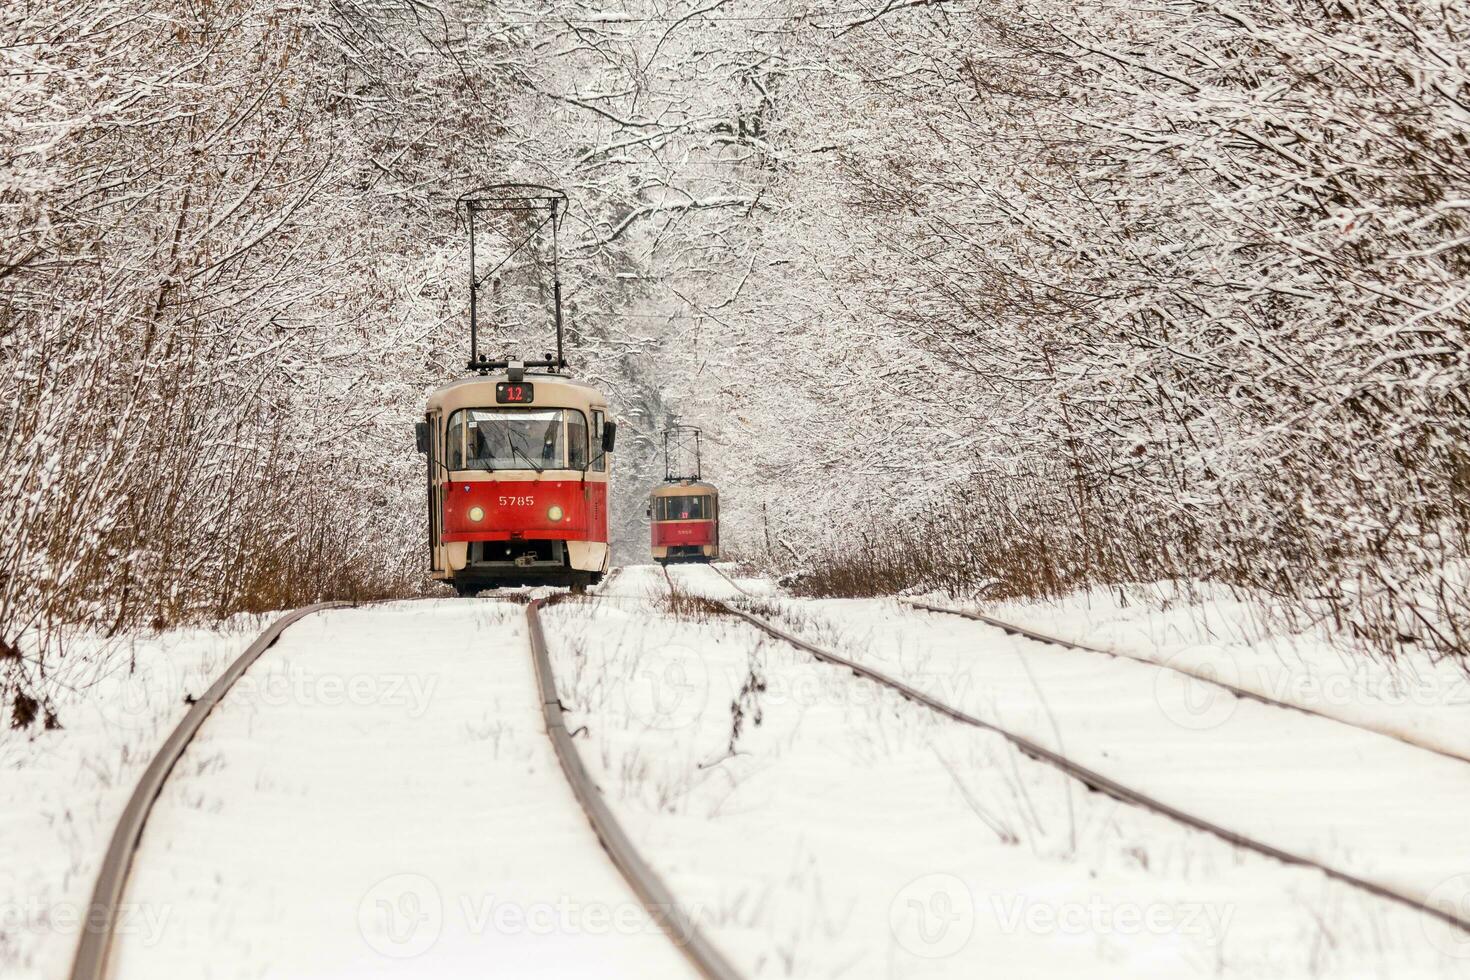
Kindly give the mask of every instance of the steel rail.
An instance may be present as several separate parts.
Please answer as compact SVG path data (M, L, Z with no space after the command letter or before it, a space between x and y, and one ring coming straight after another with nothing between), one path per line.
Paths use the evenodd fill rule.
M1408 736L1360 724L1307 706L1285 702L1194 670L1171 664L1158 662L1139 655L1095 646L1051 635L973 611L941 606L917 600L905 599L906 604L928 612L951 615L972 620L1033 641L1122 659L1170 671L1219 688L1238 698L1304 714L1397 741L1403 744L1461 762L1470 763L1470 757L1447 748L1426 744Z
M104 980L123 893L144 826L169 775L210 714L238 680L263 653L274 645L288 627L314 612L351 605L345 602L323 602L301 608L276 619L213 683L185 715L154 756L136 786L116 826L104 857L82 927L82 933L70 975L73 980Z
M710 563L708 566L723 578L730 586L743 595L750 598L760 598L742 587L732 578L721 569L717 567L714 563Z
M772 597L763 597L750 592L739 585L728 575L711 562L706 563L686 563L701 567L706 567L717 573L728 584L743 597L758 600ZM667 583L671 592L683 588L675 582L670 572L667 564L661 566Z
M902 599L904 603L920 610L966 618L1036 642L1093 653L1167 670L1221 689L1238 698L1318 718L1350 728L1393 740L1405 745L1460 762L1470 763L1470 755L1462 754L1446 747L1431 745L1407 735L1365 725L1303 705L1289 703L1185 667L1157 661L1138 655L1066 639L996 618L980 612L942 606L914 599ZM722 570L711 563L712 568L742 595L757 599L761 598L744 589Z
M598 585L593 587L599 591L589 594L596 595L602 595L601 590L610 587L613 582L623 571L623 566L618 566L613 568L605 575L603 579Z
M1171 805L1084 766L1029 739L949 705L890 676L815 645L727 602L711 599L731 614L764 632L814 656L818 660L849 669L857 675L894 690L907 699L951 719L999 735L1028 757L1053 767L1089 787L1123 803L1139 807L1242 848L1289 865L1310 868L1351 887L1430 916L1470 934L1470 919L1388 886L1275 847L1219 825Z
M682 591L679 586L674 580L670 572L667 564L660 564L660 565L672 598L674 593Z
M569 784L607 854L669 938L702 976L714 980L737 980L741 975L683 911L664 882L641 856L601 796L601 791L586 770L574 741L565 726L564 713L556 685L539 611L545 600L536 599L527 604L527 623L545 726Z

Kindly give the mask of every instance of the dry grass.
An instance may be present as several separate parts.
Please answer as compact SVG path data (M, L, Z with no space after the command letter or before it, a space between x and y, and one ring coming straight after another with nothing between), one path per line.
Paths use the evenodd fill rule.
M1078 589L1170 581L1188 590L1194 582L1223 586L1286 630L1322 628L1361 649L1389 659L1407 653L1462 658L1470 643L1470 575L1464 575L1470 527L1469 496L1453 493L1431 495L1425 473L1403 472L1406 485L1399 495L1330 493L1321 474L1294 474L1284 469L1262 499L1244 499L1205 513L1172 510L1115 485L1012 481L1004 487L976 491L944 512L909 520L877 520L857 538L836 542L808 558L789 579L795 594L825 597L861 597L937 590L960 598L1054 598ZM1346 527L1354 513L1364 525L1383 529L1372 535L1332 531L1334 515Z
M703 596L686 591L671 580L669 584L669 592L660 601L663 610L677 620L689 622L704 623L713 619L730 615L721 604Z
M0 597L0 704L8 704L11 726L58 725L48 681L73 629L109 637L140 629L157 631L210 622L241 613L264 613L330 600L367 601L418 593L426 587L413 562L384 551L334 489L266 465L256 478L227 491L218 490L219 475L190 471L187 460L198 457L176 446L161 452L149 471L149 480L122 505L122 514L104 531L92 529L89 515L96 502L86 473L63 473L62 481L71 491L55 494L53 508L17 512L16 530L24 543L3 556L20 566L43 559L66 573L46 579L26 575L23 567L14 567ZM167 500L215 501L214 507L167 505Z

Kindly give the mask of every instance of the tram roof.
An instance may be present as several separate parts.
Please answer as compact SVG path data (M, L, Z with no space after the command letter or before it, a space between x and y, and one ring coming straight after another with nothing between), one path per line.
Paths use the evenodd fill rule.
M522 381L546 391L547 398L538 393L535 403L545 407L557 407L553 402L566 401L570 407L586 403L605 404L606 398L597 387L564 374L534 372L527 370ZM509 375L504 371L482 375L476 374L463 377L438 388L430 393L427 400L430 408L449 404L460 406L481 397L489 398L484 404L494 406L495 385L509 382ZM481 391L489 393L482 397Z
M655 497L687 494L691 491L701 491L718 495L718 490L712 483L696 480L674 480L664 482L653 488L650 495Z

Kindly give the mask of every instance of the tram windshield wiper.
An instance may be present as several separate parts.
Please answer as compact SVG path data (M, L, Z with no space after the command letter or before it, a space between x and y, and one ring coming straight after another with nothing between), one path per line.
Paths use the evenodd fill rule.
M538 464L516 446L512 435L508 429L506 435L506 441L513 454L520 457L526 462L539 474L544 472L544 467Z

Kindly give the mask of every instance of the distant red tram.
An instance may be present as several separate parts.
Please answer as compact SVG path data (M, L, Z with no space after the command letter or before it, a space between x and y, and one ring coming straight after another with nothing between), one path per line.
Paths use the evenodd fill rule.
M656 487L651 493L649 510L652 556L657 562L684 561L713 561L719 558L719 496L717 488L705 481L681 480Z
M652 558L659 563L682 561L714 561L720 556L719 493L715 486L701 479L700 431L691 426L673 426L665 432L666 477L663 483L651 491L647 514L650 524Z

